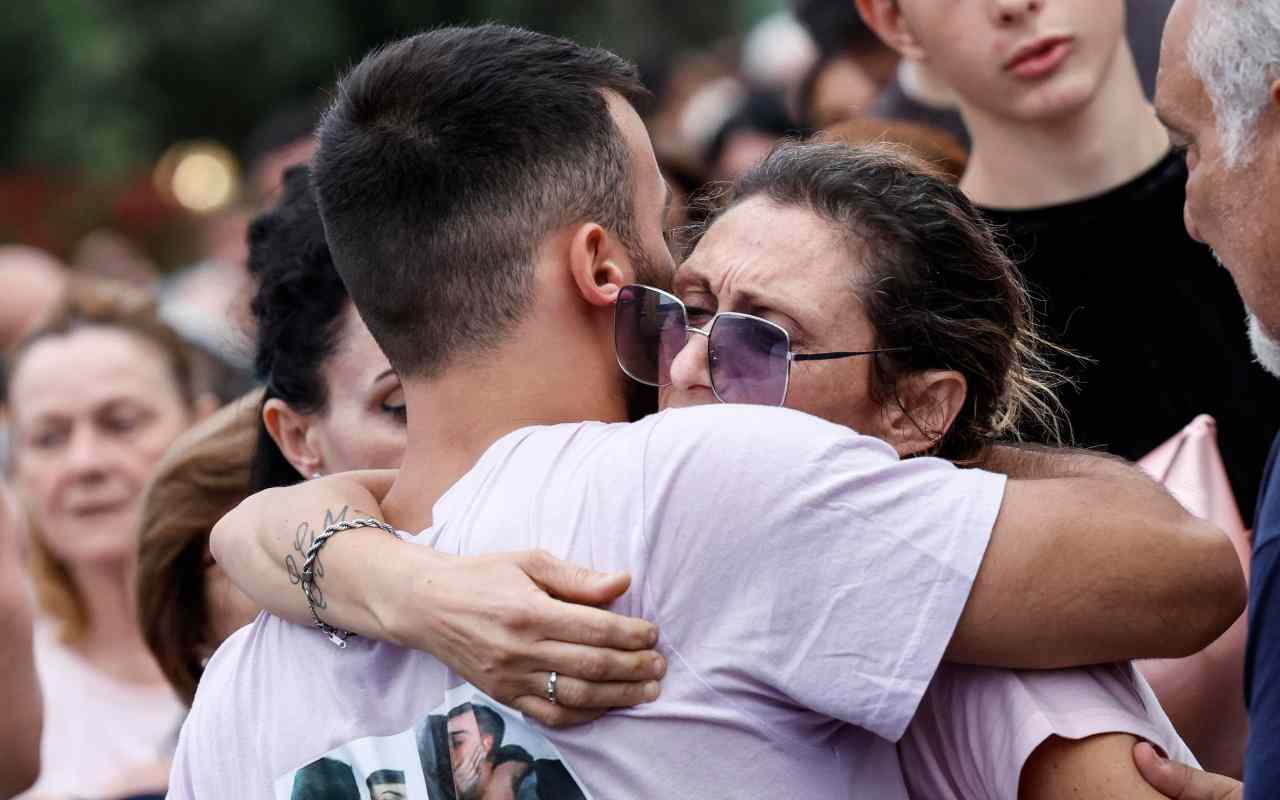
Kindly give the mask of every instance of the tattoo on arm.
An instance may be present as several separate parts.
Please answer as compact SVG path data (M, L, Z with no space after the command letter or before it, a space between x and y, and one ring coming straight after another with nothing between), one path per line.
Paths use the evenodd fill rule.
M299 585L302 580L301 569L307 552L313 543L317 535L333 524L346 521L350 510L349 506L345 505L335 514L333 509L326 509L323 524L318 532L306 521L299 524L295 532L293 551L285 556L285 563L289 581L294 585ZM319 583L325 573L318 552L313 564L312 598L316 608L327 608Z

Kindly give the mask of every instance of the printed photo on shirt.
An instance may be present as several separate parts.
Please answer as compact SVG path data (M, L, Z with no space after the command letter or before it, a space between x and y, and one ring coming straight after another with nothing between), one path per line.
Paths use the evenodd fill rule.
M274 797L278 800L407 800L419 798L426 800L441 796L428 793L415 738L411 730L389 737L367 737L346 744L276 780Z
M521 713L500 704L468 683L446 692L445 700L412 729L392 736L361 738L334 749L275 781L275 800L590 800L590 796L581 788L554 746L528 723Z
M579 786L554 746L528 724L520 713L496 702L468 683L449 691L444 702L415 729L424 774L433 796L459 800L496 800L501 797L519 800L586 800L589 796Z

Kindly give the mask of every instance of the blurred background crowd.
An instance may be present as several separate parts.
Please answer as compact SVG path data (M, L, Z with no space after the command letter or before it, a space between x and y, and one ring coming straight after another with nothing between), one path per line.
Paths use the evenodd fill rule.
M187 3L35 4L0 30L4 66L1 93L11 111L0 124L0 263L20 293L48 291L60 274L84 274L152 288L161 296L165 317L217 363L216 390L224 400L244 389L248 355L243 308L247 223L276 195L285 166L307 160L311 134L334 76L377 43L432 25L493 18L604 45L637 62L654 97L645 114L666 174L680 196L671 213L675 226L691 220L685 201L709 181L731 179L758 160L778 138L828 129L849 140L901 139L959 174L965 159L965 132L944 93L918 74L899 74L898 58L864 26L851 2L739 0L727 4L457 0L434 4L309 2L293 4ZM4 320L8 337L36 298L6 292ZM1153 11L1142 48L1153 67L1162 19Z
M157 354L161 365L179 363L177 386L164 375L141 374L129 390L153 396L173 391L172 419L149 447L134 454L119 499L130 527L139 523L137 500L154 471L186 469L160 457L190 422L254 388L255 328L248 243L250 221L278 201L287 168L310 158L313 131L336 75L378 43L434 25L497 19L607 47L638 63L652 96L643 111L662 168L675 195L668 221L673 232L699 220L706 188L741 175L783 138L815 135L855 144L885 140L905 144L958 181L967 161L970 141L946 83L886 47L863 23L852 0L645 0L440 0L427 4L396 0L362 3L321 0L257 3L240 0L113 0L96 4L45 0L11 9L0 31L0 91L7 113L0 118L0 350L7 352L57 307L68 284L92 279L114 287L57 312L120 326L149 343L135 353L127 342L86 341L63 353L45 353L51 372L71 379L38 384L45 393L76 393L78 381L112 380ZM198 670L174 661L157 667L145 648L121 657L111 642L143 642L128 589L137 567L105 541L58 542L58 512L36 476L14 481L10 464L0 499L2 547L26 553L40 617L52 614L64 623L61 633L93 666L47 658L39 667L90 696L97 680L147 676L133 687L138 728L166 727L175 735L183 709L168 685L189 697ZM1147 98L1154 88L1161 33L1172 0L1128 0L1128 38ZM153 776L114 774L104 766L96 797L158 785ZM19 509L43 511L46 542L30 537ZM55 730L71 748L98 746L91 731ZM138 423L126 408L100 423L106 434ZM252 430L226 430L227 452L248 450ZM11 447L5 409L0 407L0 457L8 466ZM142 306L154 301L159 317L184 340L174 343ZM94 713L133 714L115 705L80 714L80 725L92 729ZM196 471L188 482L213 492L219 476ZM233 495L195 510L213 518L238 498ZM167 596L151 603L153 620L184 598ZM200 569L209 556L202 547L194 556ZM27 382L44 379L32 366ZM116 688L100 692L118 701Z

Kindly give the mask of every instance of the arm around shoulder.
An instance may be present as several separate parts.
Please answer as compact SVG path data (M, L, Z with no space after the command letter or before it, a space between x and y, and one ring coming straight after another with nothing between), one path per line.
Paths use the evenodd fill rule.
M651 649L658 637L654 625L581 604L607 604L627 590L630 576L605 574L583 569L538 550L464 557L441 554L424 544L406 542L375 528L356 528L333 535L316 558L314 596L317 614L329 625L432 654L492 697L551 725L585 722L611 707L635 705L656 698L655 681L665 672L665 662ZM392 471L337 474L288 487L264 491L245 500L215 526L211 543L214 556L245 593L268 610L292 622L312 625L311 610L297 580L308 548L329 523L363 517L381 518L379 503L396 476ZM556 706L544 699L547 672L559 671L564 684Z
M987 552L947 654L948 660L989 666L1051 668L1133 659L1181 657L1198 651L1219 636L1242 613L1246 590L1238 559L1228 537L1215 526L1186 512L1165 490L1134 467L1112 457L1073 451L997 447L986 467L1010 476Z
M380 517L379 503L395 479L395 471L364 471L333 475L285 487L268 489L247 498L217 523L210 534L210 551L235 584L259 606L293 623L311 625L311 611L297 581L308 547L327 525L364 516ZM404 565L418 557L434 555L428 548L416 548L374 528L362 528L343 532L327 542L319 556L323 577L318 579L320 615L331 625L383 640L393 638L374 602L385 598L391 587L404 586ZM375 586L380 591L365 593Z

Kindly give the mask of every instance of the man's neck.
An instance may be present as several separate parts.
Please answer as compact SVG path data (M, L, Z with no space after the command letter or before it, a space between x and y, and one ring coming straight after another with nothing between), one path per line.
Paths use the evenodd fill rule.
M431 507L455 483L465 475L493 443L505 435L523 427L586 421L626 421L625 399L616 365L603 360L601 353L590 348L575 353L568 347L538 346L538 337L520 337L498 354L480 354L459 356L468 363L452 367L439 379L406 383L409 425L405 455L397 480L381 505L388 521L400 528L414 533L432 525Z
M1143 93L1128 44L1122 46L1094 97L1080 109L1068 116L1026 123L995 116L962 101L961 111L973 141L973 151L960 187L978 205L994 208L1023 209L1062 204L1101 194L1131 180L1158 162L1168 151L1168 137Z

